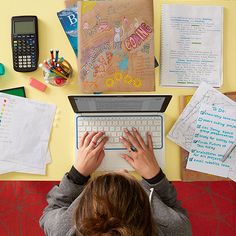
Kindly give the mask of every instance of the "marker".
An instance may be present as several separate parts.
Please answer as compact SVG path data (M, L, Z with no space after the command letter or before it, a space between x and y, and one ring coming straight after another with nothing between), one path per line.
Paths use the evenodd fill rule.
M57 63L56 67L57 65L56 69L60 72L64 74L68 77L69 75L69 73L64 70L63 67L59 66L61 65Z
M56 54L55 61L56 63L58 61L59 51L60 50L56 50Z
M53 68L57 69L56 68L56 59L53 59Z
M51 69L53 72L59 76L63 77L66 81L67 79L67 77L65 75L54 69Z
M56 66L55 69L56 70L61 73L65 75L67 78L67 76L64 72L60 67ZM58 64L57 63L57 65L58 65Z
M50 69L49 69L44 65L46 64L39 64L39 67L43 69L42 70L46 73L47 71L48 73L51 72Z
M50 70L51 68L47 61L45 60L43 61L43 65L46 69Z
M70 70L71 69L64 64L60 62L56 63L59 64L62 69L68 73Z
M235 148L236 146L236 140L235 143L231 145L224 155L221 161L224 162L230 155Z
M52 49L50 50L51 58L51 65L54 66L54 61L53 63L54 57L54 53Z
M60 64L61 63L65 60L64 59L62 56L59 60Z
M59 64L56 64L56 70L60 71L58 72L63 72L63 70L61 69Z

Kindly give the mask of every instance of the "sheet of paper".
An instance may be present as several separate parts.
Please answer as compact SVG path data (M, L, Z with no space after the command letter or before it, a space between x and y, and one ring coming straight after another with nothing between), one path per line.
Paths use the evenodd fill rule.
M23 166L27 169L38 170L44 170L46 163L50 161L50 157L48 154L48 144L50 136L52 124L56 108L54 105L45 104L27 99L1 93L0 94L0 154L1 152L0 161L17 164L13 171L17 171L19 166ZM6 171L10 165L12 164L6 165Z
M194 134L197 120L201 103L207 104L211 106L218 106L226 109L228 108L235 109L236 103L223 94L206 83L202 82L199 87L194 94L192 98L183 111L169 132L167 137L174 142L186 150L190 152L191 148L192 139Z
M19 164L15 163L6 162L4 161L0 161L0 166L1 164L0 170L0 174L4 174L14 172L23 173L32 174L45 175L46 173L46 165L42 168L36 168L23 166Z
M51 155L49 151L50 150L48 150L46 158L46 162L43 168L37 168L29 167L26 165L19 164L11 162L5 161L0 161L0 174L4 174L12 172L26 173L31 174L45 175L46 173L46 164L47 164L51 162Z
M189 169L215 175L224 177L228 177L229 172L231 163L233 158L231 156L224 162L222 162L223 157L226 152L229 148L235 142L236 138L236 109L226 109L221 107L211 106L202 103L199 110L199 114L197 119L195 133L194 133L191 147L186 168Z
M234 158L230 166L229 172L228 174L228 178L229 178L236 182L236 158ZM232 157L236 157L236 148L232 153L231 155Z
M199 6L167 4L163 4L162 7L161 43L161 85L166 86L198 86L203 80L215 87L220 87L223 81L223 7L219 6Z

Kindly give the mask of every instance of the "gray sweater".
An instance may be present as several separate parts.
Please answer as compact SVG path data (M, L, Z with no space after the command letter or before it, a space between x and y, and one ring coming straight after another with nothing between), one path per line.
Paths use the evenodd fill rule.
M192 235L190 223L185 210L181 207L180 202L176 200L177 194L173 185L165 177L155 184L150 184L146 181L142 179L141 184L149 196L149 201L150 199L154 219L158 227L158 236L166 235L171 236L187 236ZM40 225L44 230L45 234L48 236L70 236L75 235L75 229L73 225L73 212L80 200L80 196L83 190L84 185L75 184L66 174L58 186L54 186L47 196L48 206L44 210L42 217L40 219Z

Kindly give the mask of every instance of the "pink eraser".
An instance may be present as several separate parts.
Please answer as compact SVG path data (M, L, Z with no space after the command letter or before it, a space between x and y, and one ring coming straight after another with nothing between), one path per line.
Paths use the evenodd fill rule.
M37 80L32 77L31 76L30 85L31 86L43 92L46 90L47 86L47 85L44 84Z

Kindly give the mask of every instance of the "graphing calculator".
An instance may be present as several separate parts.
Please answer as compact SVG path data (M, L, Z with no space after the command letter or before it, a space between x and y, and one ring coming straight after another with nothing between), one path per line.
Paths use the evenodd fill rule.
M11 22L11 26L12 30L11 33L12 43L13 65L14 70L20 72L28 72L36 70L38 66L39 49L38 42L38 21L36 16L13 16Z

